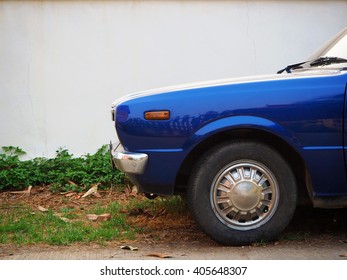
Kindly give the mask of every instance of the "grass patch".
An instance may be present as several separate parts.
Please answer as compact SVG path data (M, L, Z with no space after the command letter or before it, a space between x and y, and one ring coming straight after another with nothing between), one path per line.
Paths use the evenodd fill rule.
M94 214L101 215L99 214L109 213L113 216L116 215L118 215L122 208L122 206L117 202L111 202L109 204L105 205L104 205L100 203L96 204L90 211L87 212Z
M130 227L127 223L125 215L120 213L113 213L111 220L95 223L85 220L78 220L82 216L75 213L71 213L73 209L67 208L62 209L57 213L62 213L65 218L77 218L77 221L72 220L68 222L64 221L52 211L42 213L38 211L32 213L31 209L25 207L12 209L10 213L0 215L0 243L12 243L18 245L44 243L54 245L67 245L78 242L92 242L103 243L106 241L126 239L133 239L136 234L136 229ZM112 207L115 207L114 202Z
M116 200L125 195L118 191L114 192L113 197L109 197L109 191L102 192L104 198L89 198L83 201L83 207L79 206L73 198L68 199L62 195L53 195L53 201L47 200L48 191L44 193L36 193L29 197L24 196L15 198L9 193L0 193L0 200L7 201L0 206L0 244L30 245L34 244L67 245L75 243L84 243L93 242L103 245L110 241L122 241L133 240L140 234L148 234L153 230L149 224L154 222L160 228L161 223L167 223L167 217L181 217L181 213L186 212L185 202L179 197L173 196L149 200L141 195L121 200ZM106 220L90 221L87 214L110 214L110 218ZM39 211L37 206L41 200L40 195L48 203L42 207L49 209L46 213Z

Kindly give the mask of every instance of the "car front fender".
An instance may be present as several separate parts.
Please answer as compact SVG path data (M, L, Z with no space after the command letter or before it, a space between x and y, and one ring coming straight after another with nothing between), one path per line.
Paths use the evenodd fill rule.
M289 145L293 147L299 153L301 145L299 141L291 131L290 131L284 126L271 120L255 116L249 116L232 116L216 120L207 124L199 129L188 139L184 145L183 150L190 149L197 146L200 143L209 138L220 133L239 129L258 130L266 132L272 134L285 141Z

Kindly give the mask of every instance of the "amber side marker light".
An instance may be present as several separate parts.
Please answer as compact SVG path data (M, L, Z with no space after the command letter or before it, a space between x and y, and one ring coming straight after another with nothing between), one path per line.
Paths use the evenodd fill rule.
M170 111L166 110L162 111L153 111L145 112L145 119L148 120L166 120L170 119Z

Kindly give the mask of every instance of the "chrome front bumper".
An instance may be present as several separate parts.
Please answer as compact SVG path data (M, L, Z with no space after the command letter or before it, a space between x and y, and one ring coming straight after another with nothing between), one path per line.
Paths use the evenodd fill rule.
M122 146L118 144L116 145L111 143L110 146L111 161L116 168L125 173L132 174L137 174L139 175L144 173L147 163L148 159L148 155L143 153L133 153L124 151Z

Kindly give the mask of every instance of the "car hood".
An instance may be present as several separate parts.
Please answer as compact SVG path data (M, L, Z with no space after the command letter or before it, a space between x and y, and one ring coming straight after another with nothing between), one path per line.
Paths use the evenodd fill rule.
M342 71L336 70L323 70L317 69L319 70L299 71L291 73L265 75L253 76L242 77L208 81L195 83L184 84L173 86L165 87L149 90L138 92L131 94L127 95L116 100L112 104L112 108L125 101L130 100L136 98L143 97L151 95L160 94L171 92L175 92L201 88L221 86L225 85L250 83L257 82L262 82L278 80L296 79L303 78L319 76L328 76L338 74Z

